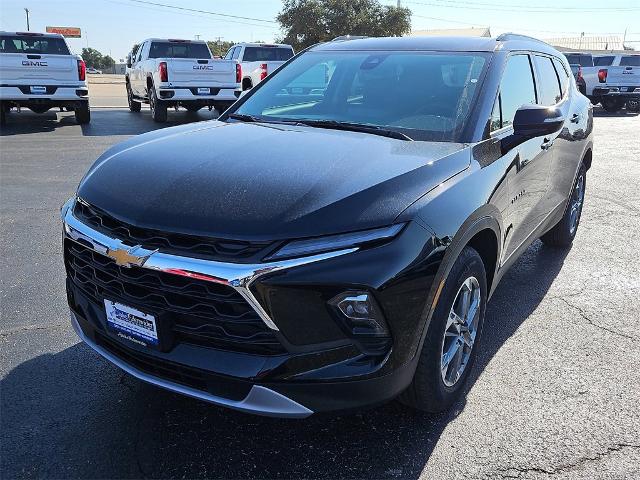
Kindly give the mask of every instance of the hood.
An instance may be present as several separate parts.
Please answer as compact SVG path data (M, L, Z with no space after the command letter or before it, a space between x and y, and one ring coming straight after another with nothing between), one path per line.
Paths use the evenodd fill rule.
M252 240L271 240L321 235L388 225L413 202L443 181L469 166L469 152L464 144L404 141L363 133L294 126L246 123L225 123L214 121L163 129L132 138L110 149L95 162L79 186L78 196L122 221L136 226L195 235Z

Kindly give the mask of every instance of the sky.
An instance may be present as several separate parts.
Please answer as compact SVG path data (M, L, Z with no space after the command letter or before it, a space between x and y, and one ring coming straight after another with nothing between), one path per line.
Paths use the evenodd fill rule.
M281 0L0 0L0 31L26 31L25 7L29 9L31 31L45 31L45 26L69 26L82 28L83 39L68 39L71 48L78 54L83 47L89 46L111 56L117 61L124 59L133 44L150 37L214 40L220 37L227 41L274 41L281 33L275 17L282 7ZM623 35L627 28L627 39L636 49L640 49L640 0L541 0L534 2L527 0L401 0L402 6L412 9L412 26L413 30L476 27L491 27L492 36L508 31L544 38L564 36L593 35ZM396 5L398 0L380 0L383 5ZM175 6L191 10L180 10L169 6Z

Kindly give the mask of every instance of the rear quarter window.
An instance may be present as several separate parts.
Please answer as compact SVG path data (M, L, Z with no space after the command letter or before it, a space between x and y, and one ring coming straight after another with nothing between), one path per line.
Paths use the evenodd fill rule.
M534 55L533 58L536 71L536 83L538 91L538 104L546 106L551 106L559 103L562 97L557 74L552 62L551 58Z

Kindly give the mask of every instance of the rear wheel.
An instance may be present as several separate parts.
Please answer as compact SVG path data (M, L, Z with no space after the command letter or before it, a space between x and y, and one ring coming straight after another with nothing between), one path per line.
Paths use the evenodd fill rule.
M133 95L133 93L129 82L126 83L127 96L128 104L130 111L135 112L140 112L141 110L141 103L134 100Z
M154 86L150 84L149 91L149 99L152 116L153 120L157 122L166 122L168 116L167 111L167 107L166 103L162 101L157 98Z
M8 110L4 102L0 102L0 125L6 125L7 122Z
M88 124L91 118L90 114L89 101L83 101L74 107L75 118L78 124Z
M634 99L626 102L626 107L627 111L634 112L639 112L640 110L640 100L636 99Z
M584 197L586 185L586 169L583 163L580 168L563 216L561 220L550 230L541 237L542 242L550 246L567 247L571 245L576 234L579 224L584 201Z
M476 356L479 345L484 318L487 295L486 273L482 259L474 248L465 247L454 264L446 280L429 326L412 383L400 397L402 402L412 407L434 413L445 410L460 397Z
M622 109L624 102L616 98L604 97L601 101L602 106L604 110L610 113L615 113Z

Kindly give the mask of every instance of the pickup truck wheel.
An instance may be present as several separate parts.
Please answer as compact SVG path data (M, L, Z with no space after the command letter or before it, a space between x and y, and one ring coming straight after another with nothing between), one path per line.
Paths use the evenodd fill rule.
M152 84L149 93L149 98L151 111L153 120L157 122L166 122L168 117L167 112L167 105L163 102L158 99L156 95L155 88Z
M586 168L582 163L573 187L562 219L550 230L541 237L542 242L546 245L558 247L567 247L571 245L576 234L579 224L583 207L586 184Z
M601 104L604 110L610 113L615 113L622 109L624 102L619 99L614 98L605 97L601 99Z
M140 112L141 110L141 103L136 101L133 99L133 95L130 84L127 81L126 87L128 104L130 111L135 112Z
M89 101L81 101L74 109L76 122L79 124L88 124L91 118L90 114Z
M632 112L639 112L640 110L640 100L636 99L632 100L630 100L626 102L626 107L627 111Z
M477 251L470 247L465 247L456 260L446 280L431 319L412 382L406 391L400 395L399 400L414 408L435 413L445 410L460 397L478 351L484 318L487 295L486 273L483 261Z
M0 105L0 125L6 125L7 121L7 112L6 112L4 104L2 105Z

